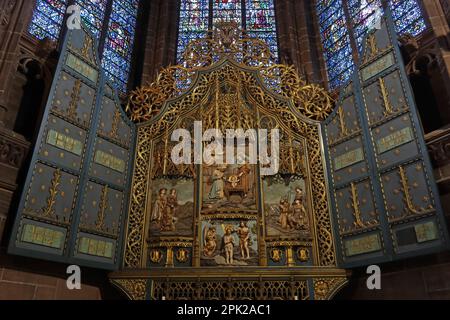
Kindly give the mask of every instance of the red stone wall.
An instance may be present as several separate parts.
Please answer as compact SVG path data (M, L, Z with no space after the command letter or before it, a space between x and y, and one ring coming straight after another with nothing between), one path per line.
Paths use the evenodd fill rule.
M101 300L101 293L98 287L87 285L82 285L82 290L68 290L66 286L66 281L52 276L42 275L33 272L32 270L24 271L18 269L0 268L0 300L87 300Z
M96 270L85 268L81 268L81 279L82 281L81 290L68 290L66 284L67 277L66 270L66 265L15 256L7 255L4 248L0 248L0 300L93 300L110 299L115 300L124 298L121 293L110 284L107 275L107 271Z
M146 26L144 43L145 47L143 54L142 84L154 81L159 71L163 68L176 63L177 40L179 15L178 10L178 0L155 0L150 2L148 21Z
M335 298L338 300L347 300L351 299L364 300L390 300L413 299L441 299L450 300L450 252L441 254L421 257L395 263L381 265L381 290L368 290L366 285L367 277L363 269L354 270L354 274L350 282Z

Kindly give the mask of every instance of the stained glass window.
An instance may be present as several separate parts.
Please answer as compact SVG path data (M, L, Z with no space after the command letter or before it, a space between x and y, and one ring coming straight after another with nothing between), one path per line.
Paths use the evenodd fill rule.
M376 26L377 21L379 21L383 12L381 0L348 0L348 4L349 10L350 15L353 26L355 37L358 47L361 49L362 44L364 36L367 32L369 28Z
M55 40L59 38L60 31L63 21L67 5L68 0L37 0L33 16L32 21L29 27L29 32L34 35L39 39L49 38Z
M180 10L179 34L178 39L177 60L180 61L186 46L191 40L205 36L208 30L212 30L214 23L222 19L237 21L243 29L248 30L250 35L266 41L269 45L276 58L278 58L278 46L275 16L274 0L182 0Z
M43 39L47 37L56 41L60 40L63 21L68 6L74 4L80 6L82 19L93 34L98 38L100 43L105 42L101 54L102 60L102 64L107 74L121 92L125 92L127 88L127 84L131 67L131 58L133 49L137 15L139 4L139 0L37 0L33 16L29 28L29 32L39 39Z
M389 4L391 8L395 25L396 27L396 31L401 34L404 33L409 33L415 36L423 32L426 28L426 24L424 19L422 13L420 6L417 0L389 0Z
M108 0L93 0L89 1L81 0L76 0L75 4L81 7L81 13L82 19L86 22L88 27L93 34L98 38L103 26L105 16L105 12Z
M103 57L103 66L110 77L117 85L122 92L126 92L127 82L131 67L131 62L134 40L134 33L136 25L136 19L138 8L138 0L124 0L122 1L114 0L113 3L111 15L108 26L108 30Z
M177 60L179 61L185 48L191 40L205 37L209 27L209 0L189 0L187 1L181 1L179 28L177 55Z
M316 5L325 57L329 76L329 85L332 90L345 83L350 78L354 64L354 59L351 48L351 44L354 38L354 45L361 50L364 37L369 29L377 27L377 23L384 12L383 4L383 0L318 0ZM396 29L399 34L410 33L416 36L426 29L426 25L421 9L417 0L388 0L387 2L391 9Z
M329 83L330 88L333 89L345 82L350 78L353 64L349 32L347 28L347 22L342 4L342 0L319 0L317 5L320 27L320 28L327 66L328 67Z
M213 0L213 24L222 19L229 20L234 20L238 22L242 27L242 4L241 0Z
M274 54L278 54L278 46L276 24L275 12L274 5L273 1L246 0L246 27L245 29L249 31L249 35L263 40L269 45L271 50Z

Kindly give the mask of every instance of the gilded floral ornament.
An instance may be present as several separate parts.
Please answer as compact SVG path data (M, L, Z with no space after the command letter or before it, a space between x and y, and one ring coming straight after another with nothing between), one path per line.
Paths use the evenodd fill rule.
M147 286L147 281L144 279L115 279L110 282L126 294L130 300L145 300L146 296Z
M271 91L293 101L299 113L308 118L317 121L325 120L332 111L334 106L333 100L326 90L314 84L307 84L305 80L300 77L296 69L292 66L276 64L269 47L264 41L254 38L249 38L243 30L239 30L236 22L228 22L222 21L217 23L215 31L210 31L207 37L191 41L187 47L179 65L171 66L162 70L154 83L143 86L137 89L130 94L127 111L134 122L146 122L158 115L167 100L180 96L188 90L199 71L206 69L225 59L232 60L240 66L249 70L255 71L267 88ZM248 76L242 71L239 81L245 83Z

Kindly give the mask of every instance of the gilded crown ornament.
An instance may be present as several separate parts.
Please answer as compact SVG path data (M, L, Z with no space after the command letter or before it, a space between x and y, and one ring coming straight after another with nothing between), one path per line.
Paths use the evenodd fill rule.
M224 60L229 60L246 69L256 71L261 81L270 91L293 101L300 114L314 121L323 121L333 111L334 101L326 90L316 84L308 84L298 73L295 67L276 63L274 56L266 42L260 39L249 37L247 32L238 28L238 22L221 20L217 22L214 29L208 32L207 36L203 38L192 40L188 45L179 64L165 68L159 74L155 82L142 86L131 92L126 110L134 122L140 123L149 121L157 117L166 101L183 95L190 88L199 72L219 63ZM248 86L250 79L243 73L238 73L238 79L233 80L240 82L242 86ZM213 81L209 85L214 86Z

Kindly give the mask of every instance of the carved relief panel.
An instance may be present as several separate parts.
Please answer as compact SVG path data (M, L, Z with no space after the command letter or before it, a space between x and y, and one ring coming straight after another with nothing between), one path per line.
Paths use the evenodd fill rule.
M271 98L263 91L256 91L260 87L255 76L227 61L221 68L209 70L199 76L193 90L175 99L168 101L162 108L160 117L141 124L137 155L140 164L135 163L135 188L146 188L145 201L135 202L136 213L146 218L146 224L135 225L147 234L144 242L146 265L152 268L196 266L200 267L291 266L306 266L320 263L319 246L332 239L325 236L322 243L315 238L319 232L327 233L326 228L318 229L317 223L323 223L322 217L314 217L314 211L326 213L326 186L319 173L324 175L321 158L314 158L313 154L320 154L320 147L318 125L299 118L291 112L289 102ZM253 138L250 133L242 142L234 138L220 149L210 149L209 140L200 140L202 156L208 154L223 161L209 165L204 158L199 164L174 164L172 156L177 143L171 141L175 129L187 129L195 143L195 122L202 124L200 135L211 129L218 131L222 137L227 137L227 130L242 129L243 134L248 130L261 128L268 131L269 153L272 144L270 130L278 129L280 134L279 153L279 168L273 176L265 177L260 172L268 166L250 162L254 145L250 144L252 137L257 144L261 137L257 133ZM284 112L285 122L273 111L275 107ZM195 159L195 144L190 144L191 152L188 158ZM319 198L313 196L321 186L325 192ZM226 164L231 154L235 158L235 164ZM198 103L190 107L194 99ZM145 155L141 163L139 155ZM151 179L145 181L147 173Z

